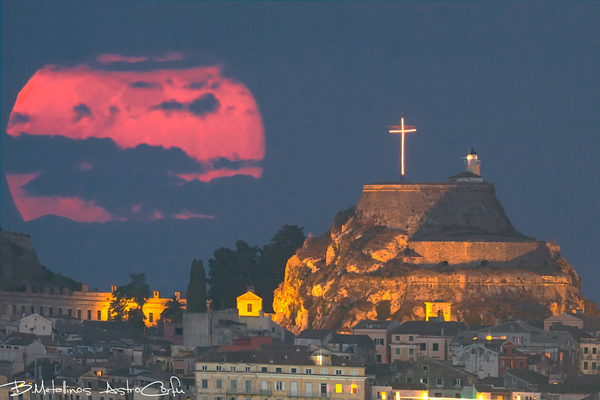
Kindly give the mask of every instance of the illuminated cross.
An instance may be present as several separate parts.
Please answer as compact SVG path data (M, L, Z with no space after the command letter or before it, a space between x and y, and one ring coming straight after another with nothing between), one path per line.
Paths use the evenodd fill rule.
M404 149L405 133L416 132L416 126L412 126L404 125L403 113L401 113L401 118L399 126L389 126L389 128L394 128L388 132L393 133L401 133L401 147L400 151L401 155L401 173L400 180L403 181L404 177L405 170L404 165Z

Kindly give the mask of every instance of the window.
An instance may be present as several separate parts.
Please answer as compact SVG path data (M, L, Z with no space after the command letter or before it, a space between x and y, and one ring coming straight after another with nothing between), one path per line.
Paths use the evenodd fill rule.
M216 379L215 382L216 389L222 389L222 379Z
M584 354L589 354L589 348L588 347L584 347Z
M519 368L523 368L524 367L524 363L525 362L521 361L519 363Z
M328 371L327 368L321 368L320 370L320 374L323 375L327 375Z
M236 371L236 367L235 366L231 366L230 369L230 371L235 372Z
M437 343L433 343L432 346L432 351L439 351L439 344Z
M597 354L597 348L595 347L593 348L592 349L592 354Z
M409 348L408 351L408 355L410 356L414 356L414 348Z
M589 364L586 360L583 364L583 368L584 370L588 370L589 368Z
M379 346L383 346L384 344L384 339L382 338L375 338L374 341L375 341L375 345Z
M245 372L250 372L251 371L251 367L247 366L245 368Z
M181 375L185 374L185 370L183 369L175 369L175 374L179 374Z
M35 313L34 306L32 306L30 307L31 313L32 314L34 314Z
M101 310L98 310L97 313L97 320L101 320Z
M280 367L276 367L275 370L276 373L282 373L283 371L284 370Z
M458 378L454 378L453 381L453 386L462 386L462 379Z
M427 349L427 344L425 343L420 343L420 351L426 351Z
M400 356L401 352L401 349L399 348L395 348L395 354L398 356Z
M251 313L252 311L252 305L253 304L249 303L247 305L247 312Z
M592 370L596 370L597 368L597 364L596 362L592 362L591 364L591 368Z
M232 392L237 392L237 380L231 380L230 383L230 387Z
M304 373L307 374L313 374L313 369L309 368L308 368L304 370Z
M281 381L276 381L275 384L275 390L280 391L286 390L285 389L285 382Z
M40 306L40 315L43 316L44 316L44 311L43 306Z
M443 378L436 378L436 385L439 386L443 386Z
M53 314L53 307L49 307L49 316L52 316Z
M421 377L421 383L426 384L428 384L428 379L427 377L423 377L422 379Z
M251 393L252 391L252 381L250 380L246 380L245 383L245 389L247 393Z
M377 363L381 363L382 361L382 355L380 354L376 354L376 361Z
M358 370L354 369L351 369L350 374L350 375L354 376L358 376Z
M423 365L422 367L422 371L427 372L429 369L428 365Z
M81 320L82 318L82 310L77 310L77 318ZM112 400L111 398L110 400Z
M202 365L201 368L202 371L206 371L208 370L208 366L206 365Z
M515 350L513 347L511 350L511 354L514 355L515 354Z
M268 372L268 367L261 367L261 372Z
M269 387L268 383L270 382L264 380L262 381L261 382L261 390L265 391L268 390L268 385Z
M92 312L91 310L87 310L87 319L90 320L92 319Z
M351 384L350 392L353 394L357 394L358 392L358 385L354 384Z
M62 315L62 308L58 308L58 315Z
M336 384L335 387L335 393L342 393L343 391L343 385L341 384Z
M344 371L340 369L336 369L334 373L336 374L334 375L344 375Z
M413 382L413 378L411 377L406 377L406 381L407 383L411 383Z
M154 318L153 313L149 313L149 322L152 323L154 322Z
M72 316L72 309L68 309L67 311L67 315L70 316Z
M290 373L296 374L297 372L297 368L293 367L294 368L290 368Z
M220 365L217 365L216 368L217 371L222 371L223 369L224 368Z
M399 342L400 340L400 335L395 335L395 341Z
M410 342L414 341L414 336L410 335L408 338L409 343Z

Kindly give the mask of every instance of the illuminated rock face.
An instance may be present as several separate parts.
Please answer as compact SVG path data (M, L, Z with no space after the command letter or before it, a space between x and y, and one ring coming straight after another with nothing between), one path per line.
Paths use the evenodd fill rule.
M303 247L288 262L284 281L275 292L274 308L278 323L297 333L307 328L330 328L346 331L362 319L377 319L376 307L382 302L389 302L392 318L400 321L425 319L425 303L438 299L452 303L452 319L474 323L494 323L497 318L543 318L566 311L587 307L586 312L596 312L598 308L579 293L580 280L573 268L561 257L559 246L522 235L514 229L496 196L493 185L486 183L455 183L451 184L424 184L366 185L357 207L338 214L331 229L324 235L307 239Z

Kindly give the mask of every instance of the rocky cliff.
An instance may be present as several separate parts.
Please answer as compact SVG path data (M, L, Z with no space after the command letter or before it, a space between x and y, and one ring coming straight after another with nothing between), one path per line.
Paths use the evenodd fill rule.
M42 292L44 286L49 286L68 287L72 290L81 290L81 283L78 283L71 279L55 273L50 270L41 264L31 242L29 235L15 232L0 231L0 290L5 291L27 291L30 287L33 292Z
M452 318L473 324L494 323L497 318L543 318L565 311L584 309L589 313L597 313L595 304L586 300L580 292L580 279L575 271L561 256L559 246L522 235L514 229L496 196L493 185L486 183L442 183L438 184L388 184L366 185L357 207L337 214L330 230L322 236L308 238L304 245L287 263L285 280L275 292L274 309L277 314L277 322L296 333L308 328L331 328L346 332L359 320L389 316L399 321L425 318L425 303L440 299L452 303Z

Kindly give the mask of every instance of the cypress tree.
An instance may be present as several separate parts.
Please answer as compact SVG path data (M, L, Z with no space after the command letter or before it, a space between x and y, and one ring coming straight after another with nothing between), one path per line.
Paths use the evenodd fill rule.
M206 312L206 302L207 298L206 285L206 275L202 260L201 259L192 261L190 275L190 281L188 285L187 296L187 312Z

